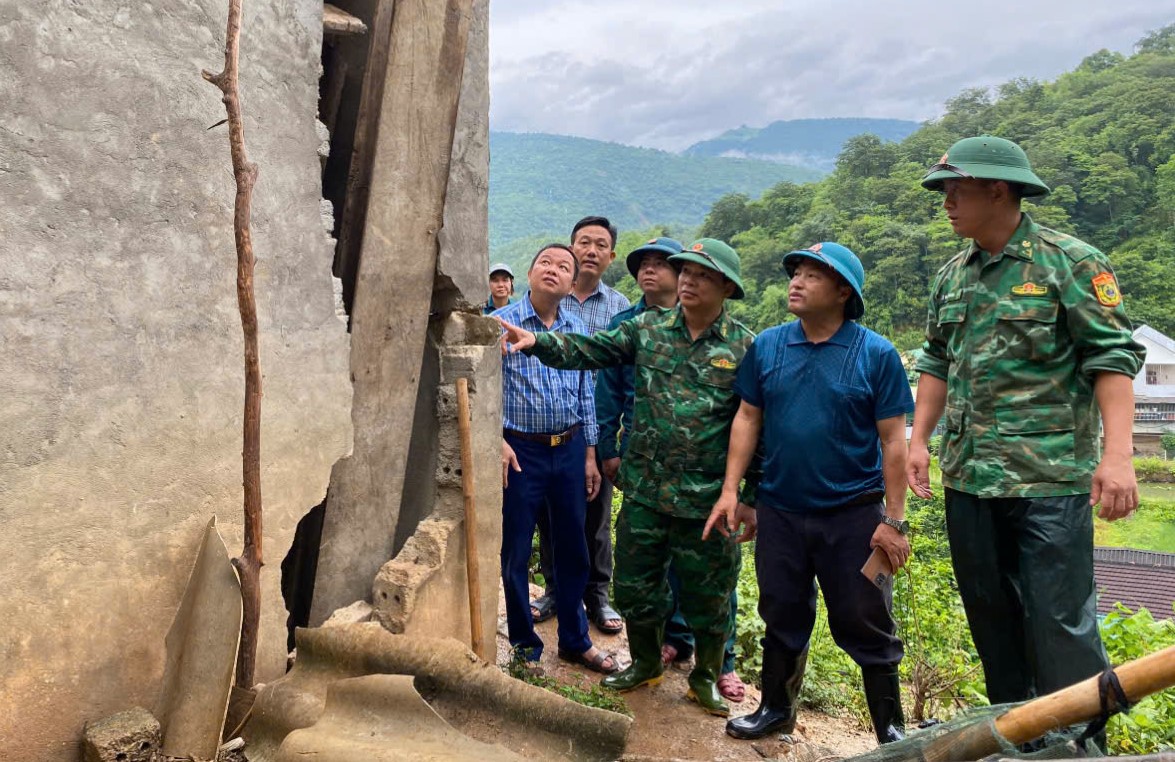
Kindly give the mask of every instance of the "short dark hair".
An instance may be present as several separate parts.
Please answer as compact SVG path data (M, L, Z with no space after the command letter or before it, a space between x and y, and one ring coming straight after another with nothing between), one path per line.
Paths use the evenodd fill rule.
M610 236L612 249L615 249L618 233L617 227L605 217L601 216L589 216L581 219L574 225L571 236L573 244L579 230L585 227L592 226L598 226L607 230Z
M573 281L578 278L579 272L579 263L570 246L557 242L551 242L540 247L533 257L528 268L528 274L543 252L552 249L559 249L565 251L570 254L573 262Z

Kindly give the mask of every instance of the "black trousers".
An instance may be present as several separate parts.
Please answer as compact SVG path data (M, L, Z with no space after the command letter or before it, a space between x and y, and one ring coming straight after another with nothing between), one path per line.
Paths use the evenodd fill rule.
M763 505L757 509L758 531L755 552L756 572L760 594L758 610L767 627L763 647L799 654L808 644L816 617L816 579L823 592L830 630L835 642L860 666L886 666L898 664L905 653L892 616L892 581L881 590L859 572L872 552L869 543L883 513L882 503L878 502L807 514L786 512Z
M1093 559L1092 511L1088 494L1052 497L983 499L947 488L945 492L946 516L953 566L972 635L984 669L989 701L993 703L1015 702L1047 694L1101 672L1109 664L1097 627Z
M585 518L585 532L590 567L587 586L584 595L584 603L589 614L593 614L605 605L609 605L609 589L613 574L613 551L611 531L611 513L613 486L604 475L597 455L597 465L601 471L601 487L597 497L587 503ZM538 524L540 543L540 570L545 580L547 594L553 596L557 593L552 568L551 545L549 539L549 520L543 511Z

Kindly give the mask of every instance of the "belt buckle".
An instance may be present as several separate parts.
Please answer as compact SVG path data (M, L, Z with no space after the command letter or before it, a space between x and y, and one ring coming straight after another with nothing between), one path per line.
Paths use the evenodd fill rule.
M565 434L555 434L550 436L549 446L553 447L560 446L563 442Z

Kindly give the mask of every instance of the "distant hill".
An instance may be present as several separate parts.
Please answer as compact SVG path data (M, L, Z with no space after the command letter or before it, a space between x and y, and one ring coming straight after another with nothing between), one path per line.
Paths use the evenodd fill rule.
M848 118L777 120L763 128L741 127L727 132L715 138L694 144L684 151L685 155L696 156L751 158L778 162L815 169L825 173L834 170L836 157L847 139L865 133L875 134L884 141L900 141L920 127L918 122L890 119Z
M645 229L655 224L693 228L700 225L713 203L727 193L744 193L754 197L782 180L800 183L818 180L823 173L776 162L697 155L690 156L587 139L539 133L490 132L489 226L491 258L504 250L510 242L547 235L564 241L575 221L589 214L604 214L622 229Z

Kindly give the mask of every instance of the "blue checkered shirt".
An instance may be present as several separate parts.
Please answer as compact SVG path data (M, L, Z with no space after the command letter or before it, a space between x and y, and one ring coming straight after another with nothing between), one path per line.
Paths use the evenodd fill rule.
M503 428L528 433L560 433L577 424L582 424L587 444L593 446L597 444L598 432L594 402L594 383L590 372L558 370L542 364L537 358L518 352L503 356ZM547 328L535 312L528 293L517 302L495 311L493 315L511 324L535 333L553 331L586 334L587 330L581 321L568 313L561 306L551 328Z
M627 298L601 281L593 293L581 303L574 293L568 294L560 304L561 311L577 318L588 327L585 335L592 335L607 328L613 316L631 306Z

